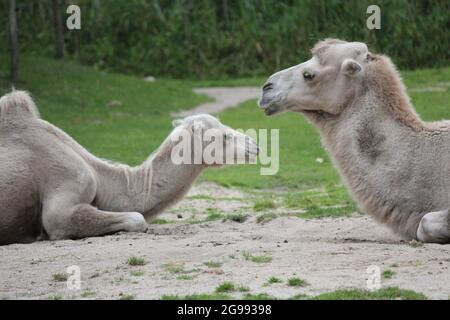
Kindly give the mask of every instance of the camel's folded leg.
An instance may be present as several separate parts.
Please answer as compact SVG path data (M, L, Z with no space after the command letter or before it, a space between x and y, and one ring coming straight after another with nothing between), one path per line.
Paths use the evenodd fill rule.
M417 237L420 241L434 243L450 243L450 209L440 211L425 214L421 220L417 232Z
M60 204L60 201L55 201L51 204L44 205L44 208L42 216L44 228L51 240L70 238L79 238L109 234L120 231L135 232L145 232L148 226L142 214L135 212L111 212L99 210L91 205L85 204L80 204L69 207Z

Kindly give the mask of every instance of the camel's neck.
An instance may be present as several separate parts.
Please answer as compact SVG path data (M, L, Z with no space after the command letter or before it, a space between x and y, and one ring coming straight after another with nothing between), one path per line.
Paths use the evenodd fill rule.
M434 177L430 178L422 169L429 166L430 161L437 161L432 157L440 157L439 142L450 141L446 138L438 135L430 135L431 129L425 126L412 108L404 90L392 91L399 83L391 83L385 78L385 83L365 90L337 117L315 113L305 113L306 117L318 126L321 132L323 142L329 151L334 162L350 191L364 212L372 214L379 220L389 225L399 233L413 238L420 220L424 213L431 211L448 200L447 190L443 190L440 198L430 184L437 182ZM435 139L433 144L430 139Z
M204 167L201 165L177 165L172 162L170 158L171 142L168 138L155 153L141 165L133 168L126 166L111 165L106 163L97 164L95 169L98 179L98 190L96 200L96 204L100 209L114 211L127 211L140 212L148 219L166 208L185 194L189 189L195 180L202 172Z

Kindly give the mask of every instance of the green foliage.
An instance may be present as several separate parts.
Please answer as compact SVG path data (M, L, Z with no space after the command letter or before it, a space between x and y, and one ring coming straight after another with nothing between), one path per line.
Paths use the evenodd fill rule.
M69 55L82 62L99 68L144 75L168 75L185 78L265 75L277 70L297 63L307 58L311 47L317 40L327 37L335 37L368 43L374 51L381 51L393 57L395 62L402 68L441 66L448 64L449 56L448 26L450 22L450 2L446 0L425 1L385 0L376 1L381 9L381 30L370 30L366 29L367 8L374 1L366 0L331 1L327 0L224 0L218 1L164 0L126 0L104 1L80 0L71 2L81 5L81 30L65 31L66 49ZM54 56L54 37L51 0L37 1L17 0L21 52L36 52ZM0 40L7 44L7 28L0 28ZM0 12L7 12L8 1L0 1ZM7 26L8 15L0 15L0 25ZM61 6L61 14L66 17L65 6ZM0 50L8 50L5 45Z
M273 219L277 218L277 215L273 213L263 213L265 214L258 215L256 221L257 223L261 223L263 224L273 220Z
M232 292L236 291L236 286L231 282L225 282L221 284L215 289L216 294L217 293Z
M276 206L275 202L271 199L263 199L261 200L259 199L254 203L254 207L253 207L255 211L263 211L276 208Z
M139 258L134 256L128 259L127 262L130 266L142 266L146 264L145 260L143 258Z
M395 271L394 273L393 271L388 269L388 270L383 271L382 274L382 278L385 279L390 279L395 275Z
M56 273L55 275L54 273L52 277L54 281L61 282L67 281L68 277L68 275L64 273Z
M304 287L308 285L307 281L303 280L304 279L296 278L295 277L293 278L288 279L288 286L300 287Z
M269 278L267 282L269 284L281 283L282 281L282 280L274 276L273 276Z

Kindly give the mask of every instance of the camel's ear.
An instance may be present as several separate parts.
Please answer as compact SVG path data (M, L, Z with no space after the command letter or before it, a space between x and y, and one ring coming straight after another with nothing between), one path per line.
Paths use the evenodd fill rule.
M174 120L173 119L172 124L174 128L179 126L183 124L183 120L181 119L176 119L178 120Z
M345 59L342 65L341 69L343 73L349 75L349 76L353 76L360 72L362 69L361 65L356 61L352 59Z

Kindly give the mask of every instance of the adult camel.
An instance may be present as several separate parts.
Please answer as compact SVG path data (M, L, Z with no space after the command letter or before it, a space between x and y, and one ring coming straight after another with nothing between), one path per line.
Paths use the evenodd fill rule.
M327 39L316 44L312 51L312 59L274 74L263 87L263 93L259 104L268 116L284 111L300 112L320 131L323 143L349 190L363 212L368 213L406 238L435 243L450 243L450 121L424 123L414 110L398 72L387 56L372 54L364 43Z
M200 148L186 148L192 152L202 150L210 145L203 137L210 129L224 138L216 140L222 143L224 149L232 148L241 159L253 162L259 147L248 137L224 125L211 115L197 115L174 121L175 129L156 151L142 165L135 167L112 163L95 157L60 129L40 118L36 106L28 94L22 91L14 91L0 98L0 245L19 242L25 243L41 239L60 239L96 236L122 231L143 232L147 230L147 222L182 197L189 189L197 177L208 167L221 166L222 162L195 156L199 161L173 161L175 147L184 153L182 139L188 146L200 142Z

